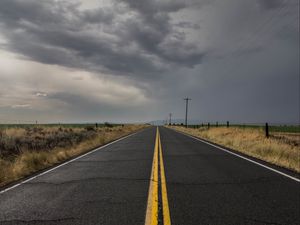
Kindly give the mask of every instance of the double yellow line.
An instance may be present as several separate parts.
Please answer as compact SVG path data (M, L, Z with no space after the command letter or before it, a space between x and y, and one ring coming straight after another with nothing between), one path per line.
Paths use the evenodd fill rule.
M166 181L164 167L162 149L159 130L157 127L154 152L150 182L148 199L146 215L145 225L157 225L159 220L159 202L162 206L162 216L164 225L171 225L170 215L167 194ZM161 199L159 199L159 185L161 188ZM160 174L158 173L160 168Z

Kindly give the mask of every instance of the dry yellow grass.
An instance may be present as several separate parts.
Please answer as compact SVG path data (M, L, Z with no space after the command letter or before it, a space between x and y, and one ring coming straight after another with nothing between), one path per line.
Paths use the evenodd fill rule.
M55 147L49 151L24 150L20 154L13 157L0 158L0 187L11 182L17 180L33 173L39 170L44 169L51 166L68 159L69 158L83 153L109 142L136 131L145 127L144 125L125 125L124 127L102 128L98 128L96 134L90 138L86 139L75 145L67 147ZM7 135L20 137L25 134L24 129L20 128L13 128L5 131ZM57 128L46 128L48 132L57 132ZM34 138L40 135L34 134ZM79 130L83 128L74 128Z
M230 148L235 150L276 165L290 169L297 172L300 172L300 154L299 141L300 137L299 134L290 134L286 136L282 133L279 139L277 134L269 138L265 138L265 134L262 129L244 128L239 128L235 127L229 128L224 127L212 128L209 129L205 128L196 129L173 126L171 128L181 131Z
M9 128L11 129L6 129L2 132L6 135L10 137L14 136L15 137L21 137L25 135L26 131L24 128Z

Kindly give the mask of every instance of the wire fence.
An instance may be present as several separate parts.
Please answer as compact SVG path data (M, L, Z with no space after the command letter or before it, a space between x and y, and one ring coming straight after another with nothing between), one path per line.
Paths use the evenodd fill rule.
M284 123L267 123L269 122L263 123L230 123L230 121L222 122L217 122L219 121L215 122L206 122L195 124L184 125L183 123L178 124L171 124L174 126L184 126L189 128L198 129L206 129L222 127L230 128L231 127L253 129L259 129L264 130L265 134L266 137L270 137L270 133L295 133L300 134L300 124L290 123L282 124Z

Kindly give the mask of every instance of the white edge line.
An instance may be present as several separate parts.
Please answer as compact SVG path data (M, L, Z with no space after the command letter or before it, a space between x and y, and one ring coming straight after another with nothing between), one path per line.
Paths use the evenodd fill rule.
M207 144L214 147L224 151L228 153L243 159L248 161L265 168L279 174L291 179L297 182L300 182L300 179L294 177L284 173L278 170L274 169L270 167L257 162L248 158L235 153L225 149L221 147L195 137L180 131L175 130L170 128L167 128L179 133L180 133L184 135L199 141Z
M88 152L84 154L72 159L50 169L36 175L12 186L0 191L0 194L2 194L17 187L30 181L34 179L44 175L63 166L68 164L74 161L84 157L97 151L104 148L109 146L115 143L130 137L139 133L143 131L145 129L143 129L128 135L106 144Z

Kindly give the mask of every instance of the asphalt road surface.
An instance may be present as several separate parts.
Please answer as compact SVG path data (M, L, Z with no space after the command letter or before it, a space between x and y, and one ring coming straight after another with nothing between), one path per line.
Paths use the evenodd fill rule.
M102 148L29 180L12 188L0 190L0 224L10 225L39 224L47 225L51 224L114 225L163 225L171 224L175 225L222 224L236 225L241 224L300 224L300 195L299 180L285 176L197 140L166 128L151 127Z

